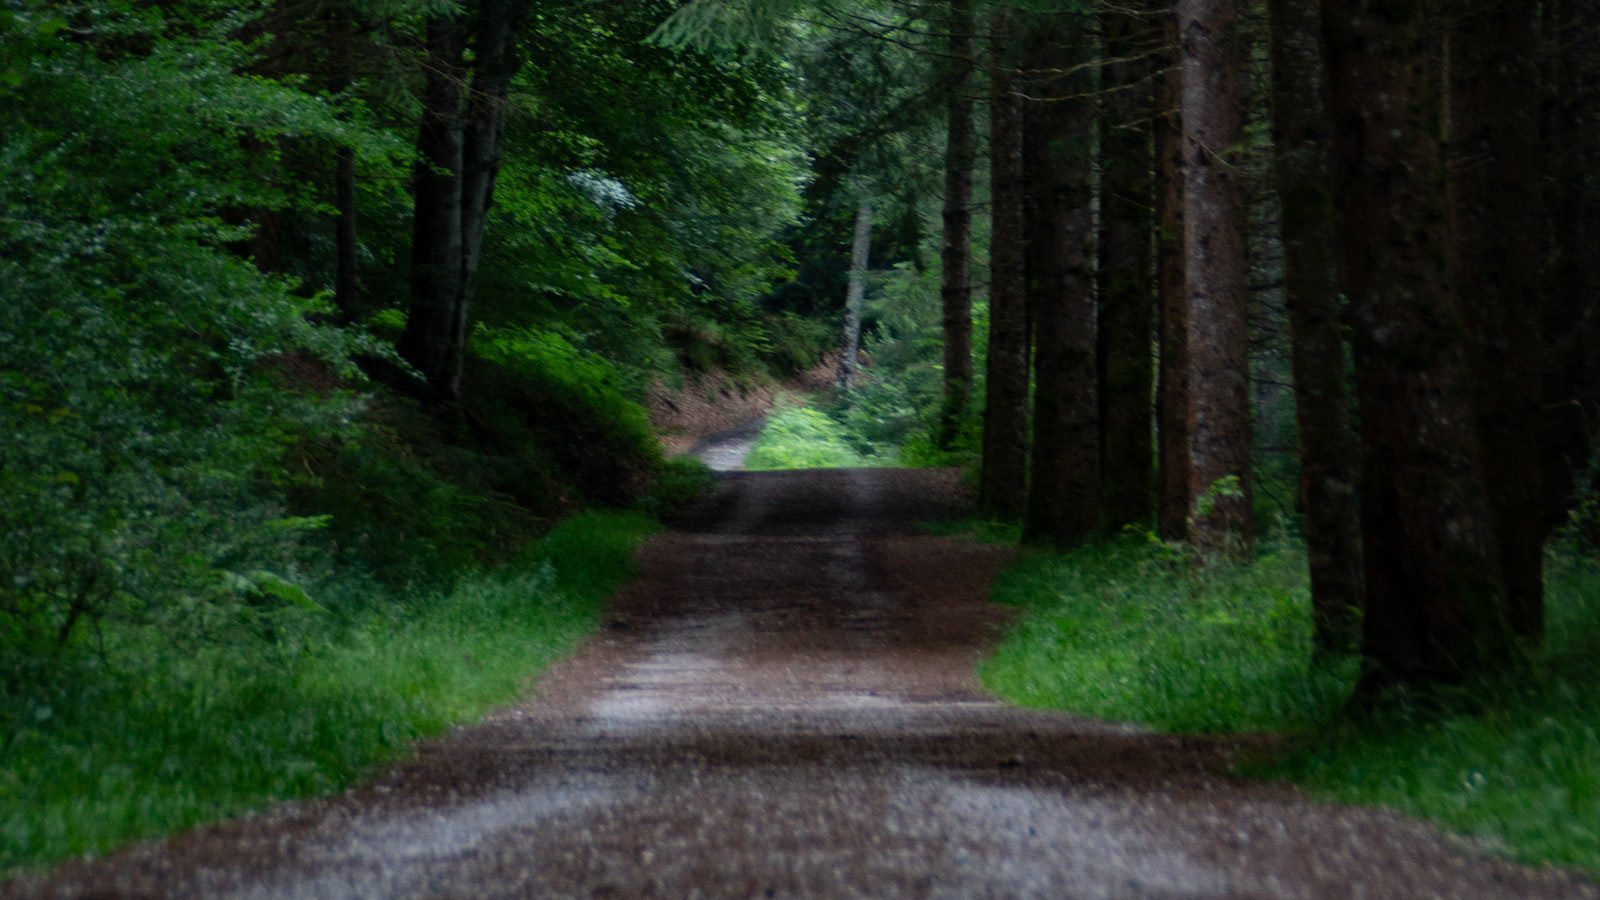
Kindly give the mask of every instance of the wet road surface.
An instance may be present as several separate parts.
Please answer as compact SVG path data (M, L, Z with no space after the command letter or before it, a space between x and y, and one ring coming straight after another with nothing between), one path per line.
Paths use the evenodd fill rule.
M1564 873L1519 868L1394 814L1311 804L1287 788L1234 781L1216 774L1239 747L1228 741L1150 735L1129 728L1004 707L981 693L971 672L1003 619L982 597L1008 550L920 534L914 523L962 515L965 497L947 471L840 471L728 474L702 506L641 551L642 576L615 599L607 626L580 653L553 669L526 703L421 748L415 758L347 795L296 804L58 871L49 882L9 886L22 895L265 897L1418 897L1600 896L1592 885Z

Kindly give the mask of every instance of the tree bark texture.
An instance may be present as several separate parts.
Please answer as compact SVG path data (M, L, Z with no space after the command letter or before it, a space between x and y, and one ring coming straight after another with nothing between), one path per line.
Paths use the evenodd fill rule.
M1543 43L1548 48L1545 86L1542 160L1547 198L1548 228L1541 256L1549 262L1544 281L1542 341L1546 363L1542 376L1545 401L1541 466L1546 528L1565 522L1583 488L1593 448L1592 436L1600 418L1600 317L1595 314L1600 283L1600 196L1588 176L1600 168L1600 122L1595 112L1600 93L1600 13L1587 0L1553 0L1542 8Z
M1203 551L1245 552L1251 540L1251 410L1249 393L1248 264L1239 148L1243 140L1245 48L1239 26L1241 0L1178 0L1184 146L1184 204L1187 310L1189 493L1194 498L1190 538Z
M1028 38L1029 101L1024 102L1025 182L1034 195L1026 246L1027 299L1035 328L1033 448L1024 539L1067 547L1095 533L1101 524L1099 392L1097 386L1094 268L1095 228L1092 208L1094 85L1083 64L1088 59L1088 16L1058 12Z
M418 142L419 158L414 177L414 201L409 316L399 345L400 353L424 375L435 394L443 399L453 399L449 385L456 383L464 349L455 345L453 335L462 257L462 178L464 142L462 115L465 93L465 24L452 16L437 15L428 19L426 39L427 63L421 99L423 110Z
M347 147L337 150L335 200L338 216L336 224L336 267L334 283L335 304L346 321L354 320L357 314L359 282L359 244L357 212L357 180L354 151Z
M1028 439L1027 399L1029 382L1025 258L1025 196L1022 159L1022 124L1020 99L1014 88L1015 60L1011 47L1013 25L1007 12L999 11L991 19L990 114L991 228L989 311L990 325L986 358L986 390L980 473L980 505L987 514L1006 521L1021 518L1026 502Z
M415 179L410 315L400 343L401 353L425 375L435 398L451 403L460 399L462 373L470 327L474 284L499 164L509 88L519 63L515 42L526 10L524 0L481 0L472 16L432 15L427 26L427 70L422 97L423 113L418 146L420 158Z
M1155 161L1156 281L1159 328L1159 361L1157 395L1158 470L1157 483L1157 531L1166 540L1186 540L1193 498L1190 493L1188 421L1189 393L1188 382L1186 266L1184 255L1184 223L1182 115L1181 111L1182 69L1177 59L1178 36L1176 11L1167 8L1160 13L1162 50L1155 60L1159 71L1155 85L1157 113L1153 121Z
M872 215L872 203L864 197L858 204L853 235L845 310L845 321L838 375L838 388L846 393L853 389L859 358L863 306L865 298L870 246Z
M334 300L341 317L348 322L358 318L359 256L357 205L357 175L354 149L341 146L335 153L335 206L336 210ZM354 37L350 6L345 3L337 3L329 11L329 37L332 43L331 62L333 73L329 87L335 95L348 90L354 78L354 67L351 47Z
M1098 362L1102 432L1102 487L1105 529L1114 532L1130 525L1147 525L1153 516L1155 466L1153 424L1155 294L1154 290L1152 96L1149 75L1152 69L1143 54L1151 44L1145 19L1133 11L1117 10L1100 13L1106 61L1102 68L1101 158L1098 286L1099 290Z
M1281 202L1284 255L1284 289L1288 310L1301 467L1300 486L1314 610L1316 649L1322 655L1354 651L1359 645L1359 612L1363 599L1359 485L1359 445L1354 431L1340 303L1337 225L1332 191L1333 166L1320 0L1268 0L1276 177Z
M964 420L970 399L972 376L971 266L972 170L974 162L975 133L972 95L973 16L970 0L950 0L948 52L952 74L947 112L947 134L941 256L942 266L941 290L943 341L944 393L938 436L938 444L946 450L952 445Z
M1504 612L1488 502L1485 498L1465 355L1463 322L1450 284L1450 234L1443 154L1437 135L1441 103L1432 52L1437 41L1421 0L1324 0L1323 25L1328 50L1343 258L1351 304L1362 449L1362 526L1366 598L1361 641L1368 688L1391 681L1455 680L1467 673L1497 668L1513 657L1515 646Z
M1465 0L1459 4L1448 35L1450 68L1449 140L1457 290L1467 328L1467 361L1473 380L1475 414L1508 614L1514 631L1535 638L1543 633L1543 544L1547 533L1540 481L1541 462L1538 435L1541 423L1541 353L1538 303L1540 279L1538 127L1538 10L1533 0Z

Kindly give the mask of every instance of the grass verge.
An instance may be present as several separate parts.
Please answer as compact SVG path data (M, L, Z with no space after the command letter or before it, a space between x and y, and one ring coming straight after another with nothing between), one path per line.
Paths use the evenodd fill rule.
M201 822L244 813L273 801L334 791L405 753L413 742L469 721L518 695L533 677L595 627L603 601L630 575L633 548L656 527L652 519L638 514L590 513L567 520L502 572L463 579L450 591L370 604L339 617L280 628L251 655L224 645L197 654L175 652L150 635L112 635L123 642L147 640L144 662L135 670L101 671L29 711L0 745L0 872L106 850L128 841L167 834Z
M1592 664L1600 645L1600 560L1566 553L1553 554L1548 569L1549 632L1530 669L1476 684L1449 697L1396 697L1357 716L1343 710L1355 674L1352 662L1321 668L1310 665L1310 610L1303 552L1293 540L1270 543L1252 564L1192 570L1174 548L1130 537L1069 552L1026 556L996 584L995 598L1024 612L980 671L986 686L1010 701L1183 732L1281 732L1293 735L1284 754L1247 764L1246 775L1295 781L1323 800L1392 807L1470 836L1522 862L1570 865L1600 873L1600 674Z

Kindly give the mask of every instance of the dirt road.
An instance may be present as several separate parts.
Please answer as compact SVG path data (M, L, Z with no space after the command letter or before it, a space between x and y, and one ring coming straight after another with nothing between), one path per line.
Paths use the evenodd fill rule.
M1226 742L1175 738L998 705L980 692L971 673L999 622L982 593L1007 551L919 534L913 523L962 513L962 496L949 473L876 470L726 475L703 507L642 550L643 576L616 599L610 624L585 650L553 671L527 703L423 748L414 760L344 797L300 804L63 870L51 882L10 888L37 895L263 897L649 897L1600 896L1593 886L1563 874L1518 868L1389 813L1313 805L1284 788L1239 783L1213 773L1234 749Z

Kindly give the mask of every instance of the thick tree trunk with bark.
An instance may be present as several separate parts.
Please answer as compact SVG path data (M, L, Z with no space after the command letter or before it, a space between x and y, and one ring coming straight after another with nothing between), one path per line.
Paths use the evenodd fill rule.
M845 324L837 379L839 390L846 392L852 390L858 365L863 306L865 297L870 248L872 205L868 199L861 199L856 213L845 307Z
M348 322L358 318L357 295L359 287L359 253L357 211L357 179L355 153L351 147L341 147L336 151L335 168L335 206L336 210L334 300L342 318ZM329 87L336 94L346 91L354 79L352 48L354 27L351 18L351 9L347 3L337 3L329 11L329 37L332 43L331 62L333 72Z
M1155 161L1156 281L1159 330L1159 365L1157 395L1158 453L1157 532L1168 541L1188 538L1187 523L1193 500L1189 490L1188 412L1189 402L1188 378L1186 269L1184 250L1183 152L1181 107L1182 71L1177 58L1177 18L1174 10L1163 10L1159 15L1163 48L1157 59L1156 115L1153 121Z
M1011 48L1013 26L1007 13L997 12L991 22L990 132L991 194L991 230L989 311L990 325L986 359L986 391L980 475L980 505L987 514L1006 521L1021 517L1025 506L1027 474L1028 319L1025 304L1025 196L1022 161L1022 125L1020 99L1014 89L1014 59Z
M1432 51L1437 43L1422 0L1324 0L1323 25L1327 43L1335 140L1335 164L1346 281L1351 299L1363 459L1362 518L1366 595L1362 645L1368 687L1391 681L1449 680L1501 666L1514 657L1515 645L1505 614L1490 516L1482 478L1460 310L1450 286L1450 228L1442 150L1436 136L1441 104Z
M474 284L499 165L509 89L519 63L515 44L526 9L524 0L483 0L471 17L432 16L428 22L427 63L415 190L410 313L400 344L401 354L424 374L435 397L449 403L460 399L462 372L470 329ZM466 61L468 45L472 51L470 67Z
M1600 289L1600 194L1590 185L1589 174L1600 169L1600 130L1595 111L1600 91L1600 13L1584 0L1554 0L1542 7L1543 44L1548 47L1544 102L1543 157L1549 226L1541 258L1549 261L1544 284L1542 340L1546 364L1542 375L1545 402L1541 466L1545 528L1563 523L1579 497L1593 449L1592 432L1600 422L1600 321L1595 305Z
M949 449L962 425L970 399L972 376L971 268L972 171L974 160L975 133L972 95L973 14L970 0L950 0L948 52L952 71L948 109L942 248L942 285L941 290L943 339L944 395L937 440L941 447Z
M1538 32L1534 0L1464 0L1457 5L1449 33L1451 185L1456 243L1456 283L1467 331L1467 363L1472 372L1477 426L1508 612L1513 629L1528 637L1542 636L1544 519L1540 481L1541 459L1537 440L1541 421L1541 352L1537 298L1540 278L1538 127Z
M1033 212L1026 246L1028 299L1035 330L1035 395L1032 461L1024 539L1066 547L1095 533L1101 525L1099 394L1096 373L1096 314L1094 292L1095 229L1092 205L1094 104L1090 98L1094 86L1082 65L1088 58L1088 16L1058 13L1030 39L1027 68L1034 72L1024 106L1025 182L1033 193Z
M455 399L449 386L456 383L464 348L456 346L453 335L462 259L462 173L464 142L462 115L465 93L465 25L452 16L432 16L427 25L427 65L422 97L422 119L418 142L418 161L414 177L414 203L409 316L399 345L400 353L427 378L430 388L442 399Z
M1178 0L1184 143L1184 200L1189 388L1189 491L1194 500L1190 537L1203 551L1247 550L1251 539L1251 410L1249 393L1248 264L1239 150L1243 140L1245 48L1239 25L1241 0Z
M1118 10L1100 14L1107 63L1102 68L1102 87L1099 264L1099 364L1104 526L1109 531L1150 523L1154 506L1153 408L1155 299L1153 261L1153 173L1151 67L1143 55L1150 45L1148 22L1134 11Z
M336 226L336 255L334 289L335 304L346 321L353 320L357 314L359 282L359 250L357 208L357 180L354 151L349 148L339 148L336 157L336 172L335 203L338 215Z
M1351 652L1359 645L1359 612L1363 598L1359 492L1359 447L1354 430L1341 317L1337 227L1332 190L1333 166L1320 0L1269 0L1276 180L1282 205L1285 295L1288 308L1301 466L1301 489L1318 654Z

